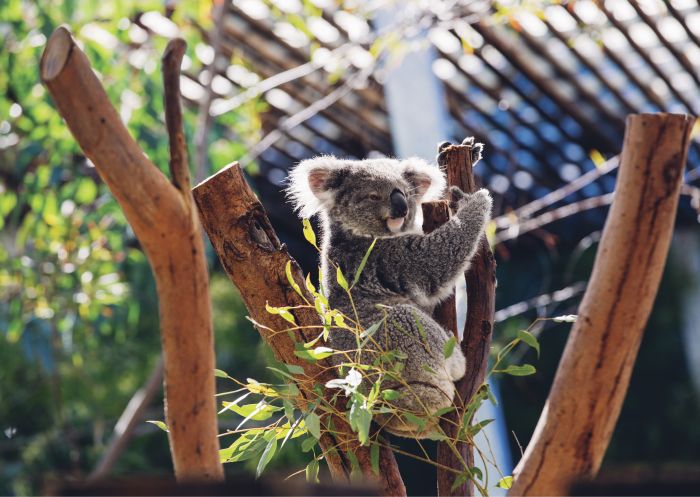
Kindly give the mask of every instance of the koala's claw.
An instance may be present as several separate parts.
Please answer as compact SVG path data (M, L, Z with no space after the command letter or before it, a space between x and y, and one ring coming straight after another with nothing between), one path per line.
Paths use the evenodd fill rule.
M450 203L453 210L457 210L460 208L465 208L471 210L483 211L490 213L492 204L492 198L489 191L483 188L473 193L466 193L456 186L451 186L449 191L450 195Z
M451 186L449 190L450 194L450 202L454 204L458 203L462 200L467 199L469 195L461 190L458 186Z

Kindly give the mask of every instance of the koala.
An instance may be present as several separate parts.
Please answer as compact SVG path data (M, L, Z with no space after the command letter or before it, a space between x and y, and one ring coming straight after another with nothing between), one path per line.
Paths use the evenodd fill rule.
M440 199L447 181L438 167L415 158L403 160L389 159L343 160L328 155L303 161L291 171L287 194L301 217L320 215L322 228L321 257L322 286L331 306L353 319L357 318L364 329L378 322L382 324L372 338L386 350L395 350L403 365L401 376L405 383L387 378L381 385L398 391L401 396L391 404L420 416L451 405L455 394L454 382L465 374L465 358L458 346L446 360L443 347L452 335L431 318L434 306L452 293L457 279L464 273L483 233L491 212L492 200L486 189L468 195L455 187L449 191L456 211L448 222L429 234L423 234L421 202ZM392 415L382 420L385 429L394 434L423 439L434 427L427 423L421 429L401 416ZM357 349L357 337L346 329L331 330L330 345L336 350L349 352L333 356L336 363L347 362L348 355ZM352 301L337 282L335 268L330 261L337 265L348 279L352 278L374 239L377 239L358 281L351 291ZM377 354L363 351L359 362L370 365L377 358Z

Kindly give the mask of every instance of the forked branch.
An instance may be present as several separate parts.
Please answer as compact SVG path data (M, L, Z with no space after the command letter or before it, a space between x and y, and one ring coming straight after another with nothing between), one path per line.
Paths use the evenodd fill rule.
M318 396L312 389L314 384L324 384L335 377L334 370L327 361L308 362L295 355L295 343L306 343L316 337L311 334L320 324L319 316L289 284L285 268L289 262L292 276L308 302L313 302L313 297L306 292L302 271L279 240L262 205L248 185L238 164L232 164L198 185L193 191L204 227L224 268L243 298L250 316L255 323L261 336L281 362L303 367L304 374L297 377L300 390L307 400ZM380 452L380 474L376 475L372 469L370 448L359 445L356 435L342 416L326 414L321 419L327 429L332 423L333 431L325 431L320 442L332 476L337 481L348 481L352 466L348 452L355 455L365 479L377 483L381 495L405 495L406 491L391 449L383 447ZM266 311L266 303L276 307L290 307L297 326L290 334L271 331L289 329L289 322Z
M173 185L146 156L129 134L93 71L87 58L64 27L59 27L49 39L41 61L41 77L74 136L122 208L148 258L156 279L165 370L166 418L175 473L178 480L223 479L223 469L220 462L215 399L213 338L207 272L199 222L187 183L186 158L183 154L184 136L174 140ZM171 100L165 103L169 112L179 113L179 103ZM176 118L174 124L169 123L169 130L181 129L181 118Z

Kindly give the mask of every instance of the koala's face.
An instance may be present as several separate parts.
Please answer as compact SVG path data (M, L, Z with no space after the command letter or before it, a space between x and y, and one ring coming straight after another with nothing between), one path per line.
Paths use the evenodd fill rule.
M362 171L355 172L339 170L331 173L328 179L328 188L333 197L333 202L328 211L329 217L346 229L360 235L375 236L391 235L393 233L400 233L414 226L415 214L420 198L415 189L409 182L401 178L384 179L375 177Z
M416 217L421 201L438 197L444 187L444 176L437 168L417 159L401 161L390 159L378 159L359 161L344 161L327 156L303 162L291 173L290 194L304 216L324 211L331 221L358 235L371 236L389 236L416 229Z

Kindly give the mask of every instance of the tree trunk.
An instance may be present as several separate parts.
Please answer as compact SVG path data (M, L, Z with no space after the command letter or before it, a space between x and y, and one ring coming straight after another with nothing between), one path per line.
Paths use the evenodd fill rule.
M542 414L524 455L514 472L515 478L510 495L565 495L571 482L596 476L613 432L625 395L644 329L655 298L664 267L672 234L693 119L683 115L663 114L641 114L628 117L615 198L607 218L591 277Z
M467 314L461 346L466 359L467 368L465 376L456 383L456 394L455 403L458 409L445 415L446 420L441 425L448 437L452 438L456 437L456 426L459 426L464 409L484 381L492 335L495 304L495 261L487 240L483 237L468 269L465 275L467 287ZM447 172L448 185L457 186L467 193L476 191L472 165L472 140L467 139L462 145L443 144L437 161ZM458 456L445 442L438 443L437 462L442 466L463 471L465 463L470 468L474 466L473 448L467 443L457 443ZM437 474L438 495L473 495L473 485L469 481L453 487L456 476L454 472L438 467ZM436 319L448 329L451 325L451 314L438 307ZM456 334L456 321L452 329Z
M207 271L198 217L188 185L189 178L184 140L176 147L180 157L171 157L172 184L146 156L129 134L93 71L85 55L75 43L67 29L60 26L49 39L41 61L41 76L59 110L79 144L119 203L144 249L155 275L158 296L165 369L166 418L175 473L179 480L207 479L218 480L223 478L223 469L220 462L215 401L214 354Z
M193 191L204 227L223 266L233 283L238 289L261 336L281 362L301 366L306 374L297 377L297 383L306 400L317 396L311 390L315 384L323 384L336 377L334 368L325 360L312 363L302 360L294 354L296 342L308 342L316 336L321 322L319 316L289 284L284 268L291 262L291 271L294 279L310 303L314 298L306 292L302 271L279 240L262 205L248 185L238 164L232 164L198 185ZM332 420L333 434L325 431L320 441L333 479L347 482L352 468L347 452L354 453L365 478L376 483L382 495L405 495L406 491L392 451L387 447L380 450L380 475L374 474L371 467L370 449L359 445L357 438L343 417L324 415L322 421L326 429ZM273 331L288 329L290 324L280 317L266 312L266 303L272 306L303 306L290 311L300 329L293 331L293 336ZM313 331L303 328L314 326ZM336 405L342 411L344 406Z

